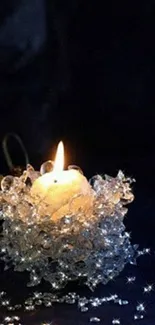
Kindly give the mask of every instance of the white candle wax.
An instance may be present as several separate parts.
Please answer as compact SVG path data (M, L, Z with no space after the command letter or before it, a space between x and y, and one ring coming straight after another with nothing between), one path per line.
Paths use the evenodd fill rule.
M76 213L80 211L86 212L91 211L93 202L93 191L90 185L85 176L81 174L78 170L70 169L72 170L62 170L63 166L61 159L63 155L63 146L60 142L58 149L56 157L54 170L39 177L33 184L31 191L31 195L37 198L40 203L40 212L42 209L42 213L50 214L53 219L56 219L68 214L72 214ZM43 207L41 206L44 202Z

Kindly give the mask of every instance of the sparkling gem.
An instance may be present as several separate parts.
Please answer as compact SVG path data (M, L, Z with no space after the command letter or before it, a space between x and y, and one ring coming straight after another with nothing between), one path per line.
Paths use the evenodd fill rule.
M83 306L82 308L81 306L81 312L87 312L88 311L88 307Z
M100 318L96 317L91 317L90 320L90 322L100 322Z
M134 316L134 320L139 320L144 318L144 315L140 314L135 314Z
M145 310L145 308L144 303L138 303L137 307L136 305L136 310L140 312L144 312Z
M153 289L153 285L151 283L149 286L148 284L145 288L144 286L144 293L148 293L152 291Z
M11 317L7 316L4 318L5 323L6 322L9 322L13 319Z
M2 300L1 305L4 306L8 306L10 302L9 300Z
M7 310L10 311L14 311L16 309L12 306L7 306Z
M111 321L113 322L111 323L116 325L117 323L117 325L120 324L120 320L118 319L114 319Z
M130 276L132 277L127 277L127 283L132 284L134 281L135 283L136 277L134 276Z
M52 302L48 301L43 304L47 307L51 307L52 306Z
M18 310L23 307L22 306L21 304L17 304L13 307L17 310Z
M95 307L99 307L97 306L101 305L101 302L99 298L95 298L91 300L91 306Z
M83 298L79 298L78 303L78 307L80 307L80 308L86 305L87 303L88 305L88 299L85 297L81 297Z
M20 317L18 316L13 316L13 318L12 316L13 320L18 321L20 320Z
M25 306L25 310L30 311L35 310L35 306L33 305L29 306Z

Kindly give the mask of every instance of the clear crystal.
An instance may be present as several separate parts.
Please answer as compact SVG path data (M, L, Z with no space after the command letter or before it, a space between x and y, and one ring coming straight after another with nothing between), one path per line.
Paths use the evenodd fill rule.
M100 318L96 317L91 317L90 320L90 322L96 322L96 323L100 322Z
M118 319L113 319L112 322L113 325L116 324L114 325L119 325L120 324L120 320Z
M134 316L134 320L139 320L144 318L144 315L140 314L135 314Z
M28 166L27 170L19 177L6 176L3 180L2 187L0 194L1 219L3 219L3 228L1 233L0 248L0 259L5 262L5 269L13 266L15 271L28 271L30 274L30 281L27 286L36 286L43 280L48 281L51 285L51 289L55 291L61 289L70 281L78 280L87 285L92 291L100 283L105 284L119 274L123 269L126 263L134 263L135 261L137 247L131 245L129 235L126 231L123 221L127 211L126 205L134 199L130 185L132 180L128 178L120 171L115 178L110 176L101 177L100 175L93 177L92 181L95 198L92 216L83 213L85 212L80 212L75 215L69 215L63 216L56 222L52 221L52 216L47 215L43 216L39 214L39 207L43 202L38 205L31 196L30 191L33 182L41 173L34 171L33 166ZM77 298L69 296L65 299L70 303L74 303ZM96 306L101 303L97 301L92 301L92 305ZM142 253L149 253L147 249ZM35 303L39 303L39 296ZM50 305L49 300L45 304ZM33 303L27 306L33 306Z

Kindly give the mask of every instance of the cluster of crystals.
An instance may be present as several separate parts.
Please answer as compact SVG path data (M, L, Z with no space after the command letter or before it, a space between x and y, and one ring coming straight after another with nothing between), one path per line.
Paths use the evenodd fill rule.
M15 271L26 271L30 272L30 281L27 286L34 286L39 284L42 279L49 282L54 290L58 290L64 287L70 281L81 280L92 290L100 283L105 284L119 274L127 263L134 263L136 247L131 245L129 235L125 230L123 222L124 217L127 212L126 204L130 203L133 199L130 185L133 180L125 177L121 170L115 178L106 175L102 177L98 175L91 180L95 195L94 207L92 217L85 215L80 211L75 215L66 215L56 222L52 221L52 216L41 216L38 212L38 206L34 203L30 193L31 185L38 174L32 169L24 172L21 177L6 176L1 183L0 201L1 215L3 222L0 244L0 257L5 263L5 268L13 266Z
M16 315L12 315L14 316L5 316L3 320L3 324L2 324L0 324L0 325L4 325L4 324L7 325L22 325L20 322L20 317Z

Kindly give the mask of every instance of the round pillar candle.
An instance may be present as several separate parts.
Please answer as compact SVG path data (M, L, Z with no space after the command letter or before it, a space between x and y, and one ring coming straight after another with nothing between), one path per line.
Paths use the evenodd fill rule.
M63 144L61 141L58 146L56 157L54 165L53 171L47 173L37 178L34 182L31 189L31 193L32 197L38 201L38 205L39 213L43 215L46 214L51 215L52 219L54 220L67 215L75 214L81 211L87 214L91 214L93 203L93 199L94 197L92 188L84 175L83 175L77 170L73 169L67 170L63 170L64 160L64 151Z

